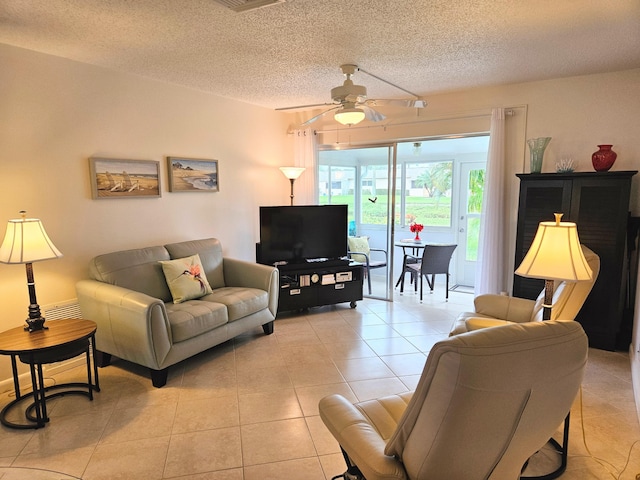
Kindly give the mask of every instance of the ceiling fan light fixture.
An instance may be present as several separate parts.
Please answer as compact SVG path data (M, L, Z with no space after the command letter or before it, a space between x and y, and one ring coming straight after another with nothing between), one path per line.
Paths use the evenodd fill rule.
M354 125L359 123L365 119L365 114L363 110L359 108L344 108L334 114L334 119L340 123L344 125Z

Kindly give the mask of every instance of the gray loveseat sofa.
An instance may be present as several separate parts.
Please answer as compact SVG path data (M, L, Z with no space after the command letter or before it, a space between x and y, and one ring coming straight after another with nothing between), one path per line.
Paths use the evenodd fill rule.
M154 387L161 387L166 384L169 367L187 358L228 340L250 329L261 326L266 334L272 334L278 299L278 277L276 268L223 257L221 244L217 239L211 238L110 253L95 257L89 264L89 279L79 281L76 286L79 304L83 317L94 321L98 324L96 333L97 363L101 367L109 365L112 355L149 368ZM198 253L204 274L213 292L200 297L175 304L161 262L188 257Z

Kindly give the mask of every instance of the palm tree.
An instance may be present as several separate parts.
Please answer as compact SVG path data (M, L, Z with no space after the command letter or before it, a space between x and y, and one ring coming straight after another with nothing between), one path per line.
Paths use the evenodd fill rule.
M433 182L431 173L428 166L420 175L416 177L415 183L418 187L422 187L425 191L428 197L433 197L432 185L433 187Z
M416 185L422 187L427 193L427 197L439 197L451 190L452 182L452 173L453 163L448 161L446 162L442 162L432 163L425 166L425 170L416 178Z
M469 186L468 209L469 213L480 213L482 208L483 194L485 178L485 169L478 169L476 170L472 170L469 175Z

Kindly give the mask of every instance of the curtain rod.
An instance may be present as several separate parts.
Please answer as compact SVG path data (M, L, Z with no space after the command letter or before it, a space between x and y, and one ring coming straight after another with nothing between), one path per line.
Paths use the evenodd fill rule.
M396 123L387 123L382 125L353 126L346 129L340 129L337 125L335 128L326 130L314 130L314 134L322 133L326 133L339 131L342 132L362 129L381 128L385 129L389 127L395 127L419 124L430 123L436 121L453 120L482 117L491 116L491 112L482 112L484 113L479 113L463 115L439 117L435 118ZM505 109L505 116L516 116L515 108L521 108L524 106L515 106L513 107L509 107ZM289 134L293 134L296 129L288 131Z

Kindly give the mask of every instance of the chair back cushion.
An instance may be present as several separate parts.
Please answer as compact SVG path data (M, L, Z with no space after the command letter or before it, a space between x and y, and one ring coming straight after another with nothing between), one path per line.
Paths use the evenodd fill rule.
M368 256L370 255L370 247L368 237L353 237L349 236L348 239L348 246L349 252L357 252L361 254L350 254L351 259L357 262L364 263L367 261L365 255Z
M415 392L386 447L385 454L400 458L410 479L419 480L440 478L455 479L493 479L518 478L524 462L551 437L568 413L582 380L588 352L587 337L578 322L549 321L513 324L475 331L451 337L436 344L430 353Z
M453 244L454 245L426 245L423 252L421 266L421 274L447 274L449 271L450 260L457 245Z
M598 276L600 268L600 260L599 256L587 247L582 245L583 253L588 264L592 271L592 280L578 282L558 281L554 282L554 290L551 314L551 319L570 320L574 320L592 289ZM545 293L544 288L537 298L531 317L531 321L542 321L543 317L543 306Z

